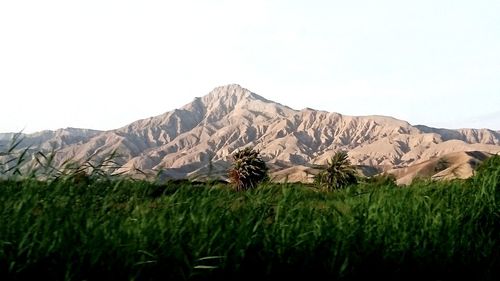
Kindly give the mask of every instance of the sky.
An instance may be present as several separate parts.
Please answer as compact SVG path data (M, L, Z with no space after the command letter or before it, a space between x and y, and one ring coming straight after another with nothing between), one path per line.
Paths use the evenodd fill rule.
M0 132L31 132L47 129L74 127L106 130L121 127L135 120L157 115L180 107L222 85L236 83L268 99L299 109L307 107L350 115L386 115L402 119L414 124L451 128L473 127L500 130L500 0L424 0L412 1L390 0L341 1L215 0L150 1L66 0L0 1Z

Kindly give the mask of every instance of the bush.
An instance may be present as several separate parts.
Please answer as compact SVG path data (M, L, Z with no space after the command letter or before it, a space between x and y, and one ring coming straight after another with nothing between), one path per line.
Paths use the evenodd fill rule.
M495 175L500 176L500 155L495 155L485 160L477 169L475 173L475 178L479 178L490 177L491 175Z
M378 174L374 176L367 178L364 179L365 184L370 186L373 187L384 187L382 186L389 187L397 187L396 177L392 174L384 173L380 174Z

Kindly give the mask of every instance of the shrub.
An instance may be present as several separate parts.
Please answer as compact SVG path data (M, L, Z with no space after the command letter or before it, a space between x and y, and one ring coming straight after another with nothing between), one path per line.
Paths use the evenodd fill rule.
M395 175L386 173L384 172L385 173L378 174L374 176L367 178L364 179L364 182L372 187L383 187L381 186L390 187L397 187L397 181Z
M443 158L440 158L436 164L435 168L434 169L435 173L440 172L450 167L450 163L447 159Z
M481 163L477 169L475 173L475 178L482 178L489 177L492 175L500 176L500 155L493 155Z

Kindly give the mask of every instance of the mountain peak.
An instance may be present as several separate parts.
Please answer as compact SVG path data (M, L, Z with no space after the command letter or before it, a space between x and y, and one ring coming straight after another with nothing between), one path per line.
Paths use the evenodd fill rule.
M238 108L251 108L258 104L262 107L262 105L271 105L278 104L264 98L237 84L231 84L217 87L205 96L196 98L190 103L181 108L187 110L194 112L213 113L217 115L226 114Z
M294 110L281 104L274 102L254 93L247 89L237 84L228 84L230 85L220 86L215 88L205 96L196 98L190 103L182 107L181 110L185 110L197 116L197 120L204 120L207 122L216 122L224 119L239 118L244 115L248 120L254 118L284 116L288 117L296 113Z
M227 84L229 85L220 86L215 88L208 94L200 99L206 104L218 103L224 101L232 101L233 103L237 103L246 100L259 100L267 102L271 102L266 99L237 84Z

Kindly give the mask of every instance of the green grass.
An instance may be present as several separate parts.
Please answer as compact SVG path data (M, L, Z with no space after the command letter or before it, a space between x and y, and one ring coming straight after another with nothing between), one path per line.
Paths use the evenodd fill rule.
M495 165L483 170L474 178L466 181L434 182L421 181L403 189L385 184L364 183L334 192L323 192L302 184L267 184L253 190L237 192L222 184L175 182L158 184L142 181L94 179L83 181L58 179L53 181L19 180L0 180L0 280L36 280L162 280L251 279L276 280L297 278L338 280L367 279L405 279L450 280L468 278L472 280L500 280L500 166Z

